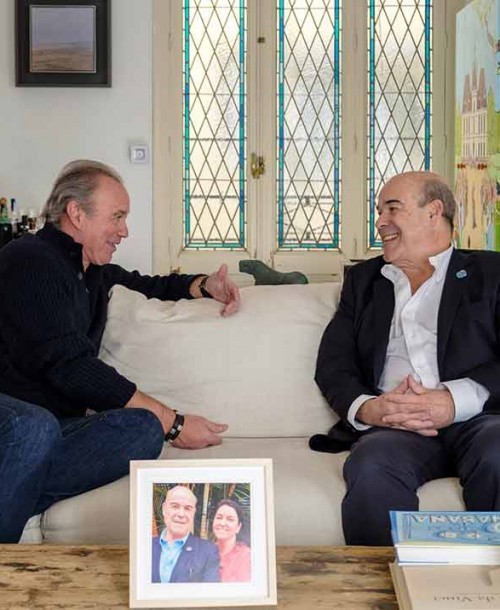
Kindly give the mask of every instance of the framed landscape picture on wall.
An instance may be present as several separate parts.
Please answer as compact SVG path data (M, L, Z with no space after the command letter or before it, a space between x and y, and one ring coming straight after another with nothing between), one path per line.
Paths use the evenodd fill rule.
M271 460L236 459L232 460L176 460L131 462L130 519L130 608L162 608L267 605L276 605L276 569Z
M16 86L111 86L110 53L110 0L67 0L58 2L53 0L16 0Z

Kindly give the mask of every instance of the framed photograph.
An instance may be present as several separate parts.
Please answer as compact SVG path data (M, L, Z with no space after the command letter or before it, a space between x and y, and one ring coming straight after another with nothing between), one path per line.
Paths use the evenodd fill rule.
M16 86L111 86L110 17L110 0L16 0Z
M276 605L277 601L272 461L268 459L192 460L131 461L130 515L130 608L163 608L268 605Z

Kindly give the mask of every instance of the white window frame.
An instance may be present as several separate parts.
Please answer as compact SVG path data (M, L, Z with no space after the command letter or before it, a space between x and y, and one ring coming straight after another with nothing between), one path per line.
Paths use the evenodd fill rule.
M247 249L238 251L222 250L192 250L183 248L182 135L182 0L153 0L153 117L154 269L156 273L212 271L223 262L228 263L232 275L245 284L238 272L238 260L257 258L279 270L302 270L313 282L339 279L341 261L346 258L363 258L378 255L380 251L367 249L367 212L366 208L367 176L367 14L366 5L361 1L344 0L342 8L342 90L341 241L341 251L276 251L275 152L276 137L262 138L263 134L274 134L276 130L276 98L266 99L258 91L275 90L275 64L262 59L263 45L269 46L274 57L276 46L276 12L274 3L267 0L248 0L248 32L256 32L252 39L248 35L247 74L247 157L248 161L247 200ZM441 174L453 185L453 158L455 55L455 15L465 5L465 0L433 0L432 169ZM267 172L256 181L249 175L249 160L251 151L265 157ZM263 117L259 124L252 119L257 116ZM265 43L257 43L257 37L264 37ZM259 83L257 88L251 89L251 82Z

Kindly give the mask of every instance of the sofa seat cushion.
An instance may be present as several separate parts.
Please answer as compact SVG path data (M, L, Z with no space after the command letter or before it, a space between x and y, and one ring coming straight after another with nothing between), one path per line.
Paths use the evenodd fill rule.
M23 531L21 538L19 542L23 544L41 544L43 541L43 537L41 523L42 515L38 514L31 517L26 524Z
M443 511L447 510L456 511L461 511L465 510L465 506L462 495L462 490L458 478L452 478L450 477L431 481L422 486L418 492L421 510L430 510Z
M279 438L259 439L227 438L222 445L194 451L180 450L166 444L162 457L169 459L273 458L273 469L277 544L283 545L304 544L344 544L340 522L340 504L344 491L341 470L345 454L323 454L311 451L308 447L307 438ZM76 544L128 543L129 495L129 478L125 477L106 486L57 503L44 513L42 524L44 542Z
M242 308L233 318L220 317L221 304L209 299L183 300L176 302L162 302L118 286L113 287L106 327L101 346L100 357L138 385L140 389L181 412L197 413L219 422L229 423L231 437L263 437L308 436L318 432L326 432L337 419L323 398L314 381L316 355L323 330L333 316L339 298L339 283L306 285L254 286L241 289Z
M166 444L161 458L172 459L220 459L243 458L272 458L275 503L276 539L278 545L344 544L341 522L341 503L345 490L342 474L342 469L347 453L332 454L312 452L308 447L307 438L276 438L262 439L226 438L222 445L194 451L180 450ZM106 486L57 503L44 513L41 523L44 542L71 544L127 544L129 532L129 478L125 477ZM424 485L419 491L422 510L464 510L458 479L441 479Z
M127 544L129 536L129 477L127 476L111 483L82 494L56 503L43 513L41 524L43 542L53 544Z
M179 459L244 458L273 458L273 472L276 540L279 545L335 544L339 545L344 544L341 522L340 506L345 489L342 477L342 467L347 454L327 454L310 451L306 438L271 438L267 439L231 439L219 446L187 452L169 446L161 456Z

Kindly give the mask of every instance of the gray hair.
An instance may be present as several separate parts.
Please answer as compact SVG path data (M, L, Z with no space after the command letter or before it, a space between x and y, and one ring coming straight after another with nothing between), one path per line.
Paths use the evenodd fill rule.
M436 174L429 172L422 172L424 178L421 184L421 199L419 205L422 207L428 203L436 199L441 201L443 205L443 215L453 230L454 219L456 208L456 203L455 198L451 190L441 177Z
M113 168L101 162L90 160L75 160L65 165L57 176L47 200L42 210L41 215L44 220L50 222L59 227L61 219L65 213L69 202L73 200L78 202L86 215L93 215L93 195L98 186L100 176L106 176L123 185L123 179Z

